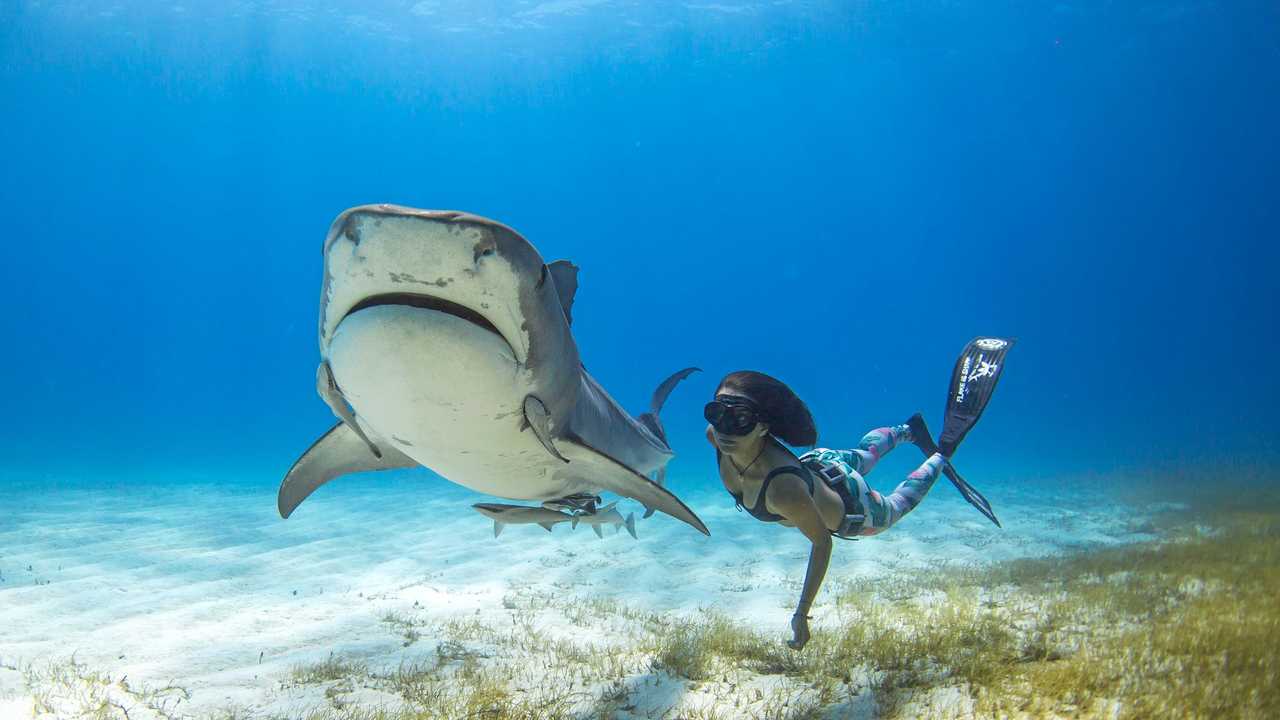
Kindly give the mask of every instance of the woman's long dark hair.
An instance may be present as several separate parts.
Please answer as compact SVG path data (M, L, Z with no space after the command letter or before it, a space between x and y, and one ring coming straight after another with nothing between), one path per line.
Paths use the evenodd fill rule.
M719 385L719 389L730 389L748 396L760 407L765 415L764 421L769 425L770 433L792 446L811 446L817 443L817 428L807 405L784 383L768 375L753 371L736 371L725 376Z

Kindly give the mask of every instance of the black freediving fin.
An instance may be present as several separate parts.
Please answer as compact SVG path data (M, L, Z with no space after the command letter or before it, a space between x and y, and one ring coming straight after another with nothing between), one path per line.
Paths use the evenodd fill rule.
M999 528L1001 525L986 498L957 473L955 468L951 467L951 461L942 466L942 471L965 499ZM940 452L929 431L929 428L920 414L916 412L905 424L911 431L911 439L920 449L926 457L931 457L936 452Z
M944 473L957 489L963 497L981 513L990 520L998 527L1002 528L1001 524L991 508L990 504L984 496L960 476L948 462L944 469Z
M984 496L974 488L957 473L948 461L943 467L943 473L953 484L964 498L998 527L1002 527ZM921 415L917 413L906 422L911 431L913 441L927 457L939 452L939 448L934 442Z
M968 343L956 363L948 390L943 430L936 446L926 431L915 430L912 436L924 434L925 438L915 437L927 456L939 452L951 459L960 442L976 424L986 407L1002 374L1005 355L1015 342L1010 338L978 337ZM949 461L942 471L965 499L998 527L1002 526L986 498L959 475Z
M978 491L970 485L948 464L945 472L947 476L961 493L963 497L981 513L995 524L999 528L1003 528L990 505L989 501Z
M950 458L962 440L978 421L986 407L1002 374L1005 355L1015 342L1012 338L980 337L969 342L955 365L948 393L943 429L937 444L940 452Z

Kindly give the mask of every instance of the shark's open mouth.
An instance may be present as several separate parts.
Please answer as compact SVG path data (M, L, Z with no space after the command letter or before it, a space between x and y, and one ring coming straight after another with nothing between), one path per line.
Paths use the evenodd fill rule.
M349 310L345 317L368 308L378 306L407 306L431 310L454 316L495 334L507 342L501 332L486 318L478 312L466 306L434 296L412 293L391 293L367 297Z

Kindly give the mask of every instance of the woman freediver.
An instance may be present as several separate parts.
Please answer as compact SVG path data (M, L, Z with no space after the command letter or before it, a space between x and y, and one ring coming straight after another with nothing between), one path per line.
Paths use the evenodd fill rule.
M715 447L719 475L738 508L761 520L799 529L812 544L804 583L792 621L793 639L787 644L798 651L809 641L808 614L827 571L834 537L850 539L882 533L917 506L940 475L945 473L968 500L998 525L987 501L952 470L949 459L958 444L980 416L1000 375L1003 358L1013 341L999 338L979 338L969 343L956 366L948 394L947 413L940 444L935 444L919 412L902 424L868 431L854 450L816 448L798 456L785 446L813 446L817 440L817 427L805 403L784 382L755 371L735 371L722 379L711 402L704 407L707 440ZM872 489L864 478L884 455L903 443L915 444L928 457L887 496Z

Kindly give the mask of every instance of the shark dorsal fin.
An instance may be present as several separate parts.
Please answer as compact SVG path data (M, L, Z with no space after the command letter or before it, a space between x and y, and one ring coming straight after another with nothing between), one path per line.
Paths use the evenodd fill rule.
M555 283L559 298L567 321L571 324L572 320L571 312L578 285L577 275L579 268L568 260L558 260L548 264L548 270Z

